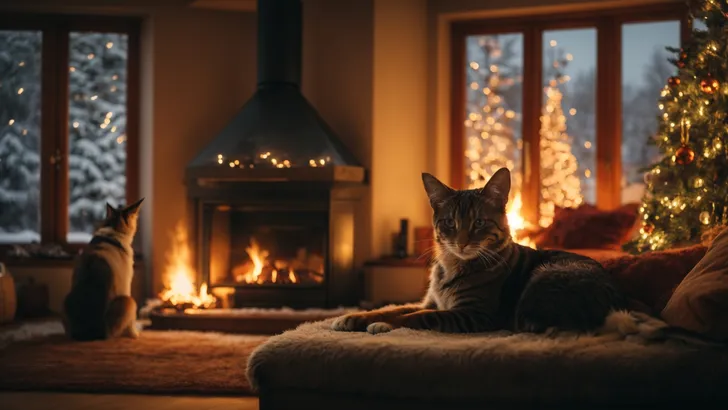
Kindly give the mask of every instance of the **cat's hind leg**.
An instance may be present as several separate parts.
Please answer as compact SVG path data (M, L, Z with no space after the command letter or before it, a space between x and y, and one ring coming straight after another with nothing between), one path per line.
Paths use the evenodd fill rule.
M582 332L595 330L601 327L610 313L625 308L625 301L606 271L596 261L579 261L561 261L545 264L537 268L524 289L516 308L514 330L521 332L541 333L551 329Z
M138 333L135 326L137 315L136 311L137 307L136 303L133 298L126 296L118 296L110 301L106 314L107 336L113 338L123 336L134 338L138 338Z

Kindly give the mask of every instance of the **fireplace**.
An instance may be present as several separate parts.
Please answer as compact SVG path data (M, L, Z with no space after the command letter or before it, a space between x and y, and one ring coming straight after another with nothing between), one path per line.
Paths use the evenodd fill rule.
M191 251L197 284L203 284L215 295L224 294L229 307L257 307L326 308L356 305L358 299L353 257L357 203L366 179L365 170L300 92L301 64L301 0L258 0L258 86L256 92L231 121L186 167L186 178Z
M200 283L205 283L213 294L229 293L230 304L235 307L288 307L295 308L351 306L358 302L357 285L353 258L356 204L360 193L355 184L338 186L313 182L312 181L227 181L209 182L189 190L192 213L196 216L192 222L197 260L196 269L200 274Z

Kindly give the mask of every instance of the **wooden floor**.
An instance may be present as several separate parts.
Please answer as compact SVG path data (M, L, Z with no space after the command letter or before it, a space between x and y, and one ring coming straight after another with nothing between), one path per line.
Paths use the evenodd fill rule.
M258 410L258 399L254 397L204 397L110 394L51 393L37 392L0 392L0 407L4 410L92 410L96 409L107 410L139 410L144 409L169 410Z

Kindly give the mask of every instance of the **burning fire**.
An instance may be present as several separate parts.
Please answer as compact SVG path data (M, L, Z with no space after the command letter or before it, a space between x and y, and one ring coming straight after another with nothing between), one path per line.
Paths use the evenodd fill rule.
M512 201L511 201L507 211L507 217L510 229L511 235L516 243L533 248L537 248L534 243L530 238L526 237L519 238L521 231L528 228L529 223L521 216L522 204L521 194L517 193Z
M186 305L191 305L196 308L205 308L213 306L216 302L216 298L208 293L206 282L201 285L198 292L194 283L195 273L191 266L187 231L182 223L179 223L173 236L171 252L167 255L168 263L165 274L166 280L165 290L159 295L163 302L167 302L175 306Z
M255 238L250 238L250 245L245 248L249 261L238 265L232 269L236 282L250 284L284 283L293 284L308 280L318 283L323 281L324 260L319 255L309 254L307 250L303 248L299 249L296 257L290 260L283 260L279 259L269 260L270 252L262 248Z

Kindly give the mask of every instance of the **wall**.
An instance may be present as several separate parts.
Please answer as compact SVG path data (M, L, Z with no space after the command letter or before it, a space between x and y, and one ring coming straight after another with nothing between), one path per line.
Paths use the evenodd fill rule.
M144 252L153 274L151 291L154 295L162 289L162 278L171 242L170 237L176 225L186 217L186 192L183 182L185 166L228 122L255 90L256 66L256 33L255 16L249 13L227 12L187 9L175 9L152 15L145 26L146 46L143 82L152 88L142 90L146 120L142 122L143 138L141 186L143 195L151 200L144 209L148 217L144 222Z
M427 60L426 0L365 0L346 2L334 0L306 0L304 4L304 37L303 92L369 172L369 190L360 207L355 257L358 266L368 259L391 253L391 234L399 230L399 218L410 218L410 227L429 223L426 198L423 193L420 173L425 169L427 154L426 126L427 100L426 96L427 66L421 63Z
M365 168L372 170L372 101L373 7L373 0L362 0L354 2L343 2L336 0L305 0L303 7L303 54L302 91L322 117ZM359 266L372 255L370 242L372 217L370 190L368 186L358 208L355 235L355 265Z
M427 167L427 65L422 63L427 60L427 5L425 0L376 0L374 11L374 94L373 98L372 173L372 238L373 255L389 254L392 245L391 234L399 230L399 218L408 218L410 222L410 239L413 226L430 225L430 211L420 175ZM414 241L409 240L410 252Z

